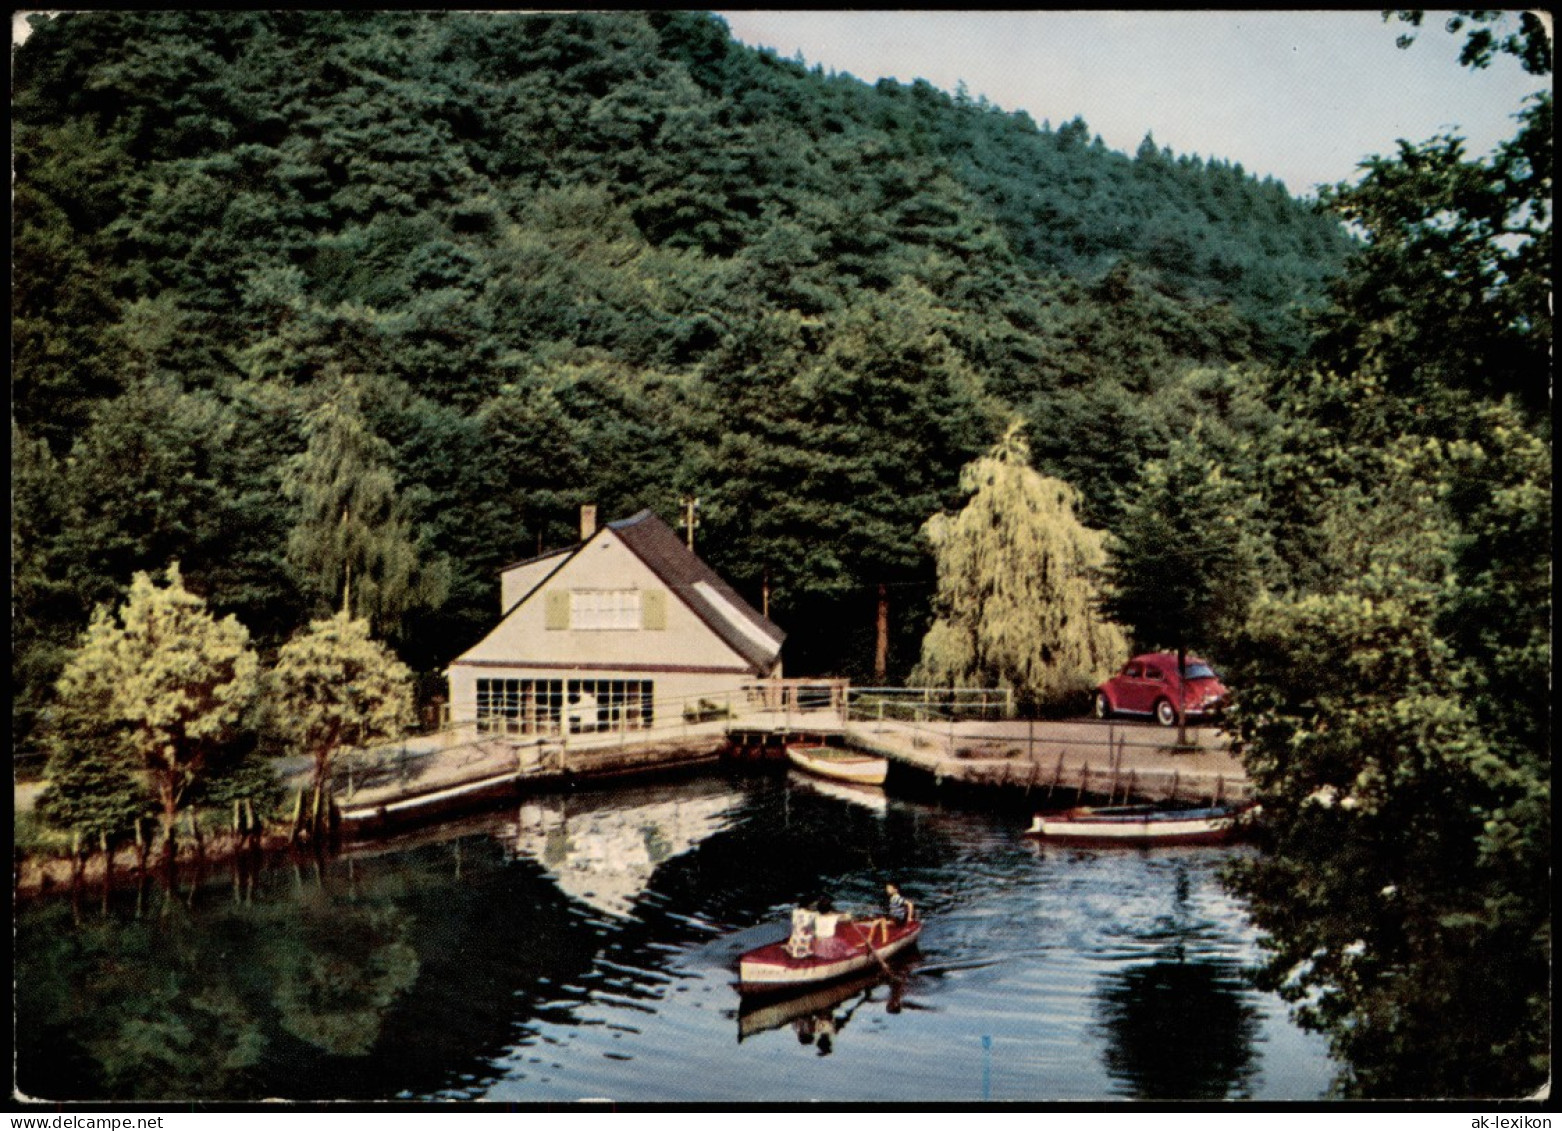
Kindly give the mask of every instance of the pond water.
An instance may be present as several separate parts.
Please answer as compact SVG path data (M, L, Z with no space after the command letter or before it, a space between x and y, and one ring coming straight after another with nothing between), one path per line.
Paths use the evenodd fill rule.
M666 1103L773 1101L1315 1100L1336 1073L1321 1039L1293 1027L1280 1000L1252 989L1245 971L1259 956L1255 933L1217 875L1234 848L1092 849L1042 847L1020 835L1024 820L815 783L790 771L551 796L328 859L212 873L205 881L27 902L16 911L16 1079L22 1094L45 1099L453 1099L537 1103L595 1098ZM827 891L840 907L876 908L884 878L896 878L928 919L919 950L894 981L872 977L808 999L744 1006L732 985L739 954L778 937L796 899Z

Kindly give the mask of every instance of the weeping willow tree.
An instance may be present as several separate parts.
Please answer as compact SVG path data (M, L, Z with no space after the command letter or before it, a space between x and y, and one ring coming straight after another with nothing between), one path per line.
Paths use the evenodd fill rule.
M324 399L303 421L307 449L290 461L284 473L283 490L299 505L299 518L288 539L286 559L305 590L327 607L338 602L343 614L366 617L380 634L398 636L404 615L415 608L438 608L449 591L449 566L443 558L427 560L407 507L397 495L391 445L373 433L363 416L359 384L351 374L337 374Z
M1059 705L1092 686L1127 659L1128 645L1122 630L1098 616L1095 576L1105 563L1104 533L1086 528L1074 515L1077 492L1062 481L1043 476L1029 466L1030 448L1017 421L994 448L962 469L961 485L972 497L959 514L935 514L923 527L937 560L936 619L927 634L911 681L929 686L1006 688L1023 709Z

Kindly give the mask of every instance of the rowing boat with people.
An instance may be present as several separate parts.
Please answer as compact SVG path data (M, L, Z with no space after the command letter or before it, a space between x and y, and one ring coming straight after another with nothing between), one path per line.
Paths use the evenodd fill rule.
M889 959L915 946L923 925L921 919L900 923L891 922L874 932L872 920L862 923L846 919L839 924L833 937L814 939L809 953L799 957L789 953L785 938L742 954L739 963L739 992L746 995L781 992L832 982L869 968L887 969Z

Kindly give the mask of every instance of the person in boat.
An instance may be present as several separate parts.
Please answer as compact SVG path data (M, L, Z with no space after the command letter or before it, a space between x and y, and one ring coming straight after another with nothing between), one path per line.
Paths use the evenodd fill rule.
M817 940L833 939L841 922L850 921L850 916L844 913L835 911L832 899L828 895L817 900L817 911L814 924L815 936Z
M792 932L785 946L786 953L793 958L804 958L812 953L817 927L817 915L815 901L804 901L792 912Z
M891 926L902 926L915 920L915 904L902 894L897 883L892 881L885 884L886 914L873 920L869 927L869 938L872 943L876 938L881 946L888 942Z

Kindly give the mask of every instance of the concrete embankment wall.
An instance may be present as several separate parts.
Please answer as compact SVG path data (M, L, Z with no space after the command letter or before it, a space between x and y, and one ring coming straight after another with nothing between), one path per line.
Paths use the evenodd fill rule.
M973 803L1036 809L1135 801L1240 801L1249 799L1252 790L1242 766L1221 737L1209 731L1194 733L1195 742L1183 749L1174 745L1175 733L1140 726L1089 729L1082 724L1038 728L1021 724L987 734L969 729L942 735L926 728L866 725L848 727L845 741L855 747L890 759L889 791L917 795L958 796Z

